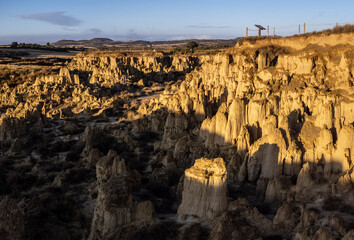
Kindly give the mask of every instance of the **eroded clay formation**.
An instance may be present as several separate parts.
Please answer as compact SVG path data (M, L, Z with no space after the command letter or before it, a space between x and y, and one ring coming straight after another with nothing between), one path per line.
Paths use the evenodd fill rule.
M71 236L88 239L253 239L280 237L288 239L349 239L353 238L354 207L354 87L353 33L240 42L234 47L220 53L183 56L145 55L95 52L78 55L56 75L46 76L15 86L1 85L0 94L1 103L0 134L4 183L18 188L3 188L1 196L12 195L1 202L1 207L12 209L10 220L15 226L2 223L0 233L9 239L21 239L25 236L59 238L54 232L60 228L65 239ZM57 212L62 208L68 209L63 216ZM31 182L29 186L21 184L22 179ZM14 175L12 166L22 170ZM40 218L47 220L41 229ZM57 217L49 218L45 211Z
M202 218L212 218L220 215L227 207L227 182L226 184L227 174L225 164L222 158L217 158L211 160L202 158L196 160L193 166L185 171L183 187L183 194L182 201L177 212L178 215L195 215Z

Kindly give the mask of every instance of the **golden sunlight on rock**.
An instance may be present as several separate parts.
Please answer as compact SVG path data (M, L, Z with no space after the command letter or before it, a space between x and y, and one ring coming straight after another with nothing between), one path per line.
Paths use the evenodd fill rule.
M175 42L164 42L169 48L154 50L151 46L143 50L107 46L85 50L54 48L59 51L73 51L46 58L32 57L34 49L3 47L0 51L0 239L85 239L94 240L109 239L136 240L189 239L296 239L300 240L353 239L354 204L354 30L353 25L317 33L288 37L240 38L232 47L221 46L219 40L209 40L218 47L205 45L187 50L185 41L175 41L185 49L173 47Z
M194 215L203 218L212 218L221 214L227 207L227 174L225 164L223 158L208 159L203 158L195 160L194 166L186 170L185 169L185 174L183 187L182 202L178 209L177 215Z

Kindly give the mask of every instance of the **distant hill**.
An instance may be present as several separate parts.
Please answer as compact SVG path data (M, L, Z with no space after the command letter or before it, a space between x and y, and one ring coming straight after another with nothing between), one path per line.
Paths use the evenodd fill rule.
M115 41L111 39L107 38L94 38L90 40L61 40L51 44L58 47L111 47L134 48L148 47L157 48L166 48L179 47L183 47L190 41L195 41L201 46L210 46L210 47L227 45L232 46L237 43L237 39L192 39L182 40L160 41L146 41L142 40L130 41Z
M83 46L81 47L88 46L96 46L94 47L104 46L113 42L115 42L111 39L107 38L94 38L90 40L81 40L77 41L73 40L60 40L52 44L52 45L60 47L75 46Z

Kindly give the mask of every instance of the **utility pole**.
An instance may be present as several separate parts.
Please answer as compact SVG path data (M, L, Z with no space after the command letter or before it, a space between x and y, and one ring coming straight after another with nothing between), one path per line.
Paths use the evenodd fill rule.
M301 27L299 23L298 35L300 36L301 33L300 30Z
M267 37L269 37L269 25L267 25Z
M275 36L275 27L273 27L273 39Z
M303 26L304 34L306 33L306 24L304 22Z
M246 39L248 36L248 27L246 27Z

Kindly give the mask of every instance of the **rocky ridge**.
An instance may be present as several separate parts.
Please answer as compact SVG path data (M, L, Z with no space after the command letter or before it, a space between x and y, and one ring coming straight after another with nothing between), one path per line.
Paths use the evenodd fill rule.
M158 108L168 110L168 115L164 126L163 140L156 147L167 152L171 151L177 165L181 167L191 166L195 159L204 156L212 158L222 156L227 164L229 185L241 186L252 182L256 187L257 196L266 203L273 204L284 202L314 204L334 197L340 199L341 204L332 208L338 209L347 206L349 212L353 203L353 182L349 176L353 170L352 152L353 118L353 45L348 39L352 39L352 33L336 36L330 36L328 44L310 45L314 41L299 40L302 44L302 48L295 44L294 49L288 40L260 41L253 44L240 44L226 52L213 56L199 56L200 68L187 75L185 80L173 95L162 95L158 100L150 101L149 106L141 105L138 112L152 114ZM306 238L310 232L296 234ZM351 220L347 220L346 227L350 230ZM347 218L343 211L339 216ZM322 44L326 37L320 36ZM333 38L339 39L337 46ZM193 212L193 206L189 210Z
M131 178L128 173L111 171L113 175L96 181L96 177L100 179L101 173L96 165L105 162L104 169L111 169L110 164L118 161L120 167L125 169L124 158L135 159L140 153L135 151L144 139L132 134L124 121L133 119L127 110L136 109L140 102L148 101L151 95L157 95L166 87L173 91L175 82L181 79L198 64L193 57L166 57L158 55L124 57L119 54L108 54L104 56L94 53L88 56L79 55L66 67L60 68L59 74L43 75L16 85L1 84L0 89L1 108L0 125L1 169L2 197L7 195L16 200L24 214L21 219L26 233L19 238L37 239L50 238L59 239L66 238L107 237L111 229L131 222L142 224L154 222L155 208L150 201L124 202L132 198L132 189L139 188L140 174L133 169ZM123 212L130 215L130 217L115 218L109 211L111 198L117 189L126 192L126 198L122 199L121 205L114 204L117 213L122 205L127 206ZM7 228L3 228L9 238L13 239ZM138 182L131 186L130 179ZM105 224L114 220L110 227ZM119 66L113 64L109 62L119 62ZM115 186L119 181L121 188ZM98 206L94 209L96 200ZM55 231L61 231L58 236ZM89 235L91 227L93 233ZM80 61L85 63L80 66Z
M189 237L215 239L256 239L261 238L312 239L350 239L353 233L353 137L354 126L353 71L354 73L352 33L326 36L315 36L310 39L282 39L242 42L222 53L214 55L182 56L149 55L127 56L111 53L91 53L78 55L56 75L41 77L14 87L3 84L1 88L0 142L3 153L1 160L4 182L15 187L1 189L2 196L8 195L15 200L24 213L25 233L31 228L30 238L56 237L53 233L59 229L64 236L94 239L183 239ZM48 220L44 230L35 225L50 211L56 218ZM58 209L65 209L64 214L58 213ZM75 210L68 205L77 206Z

